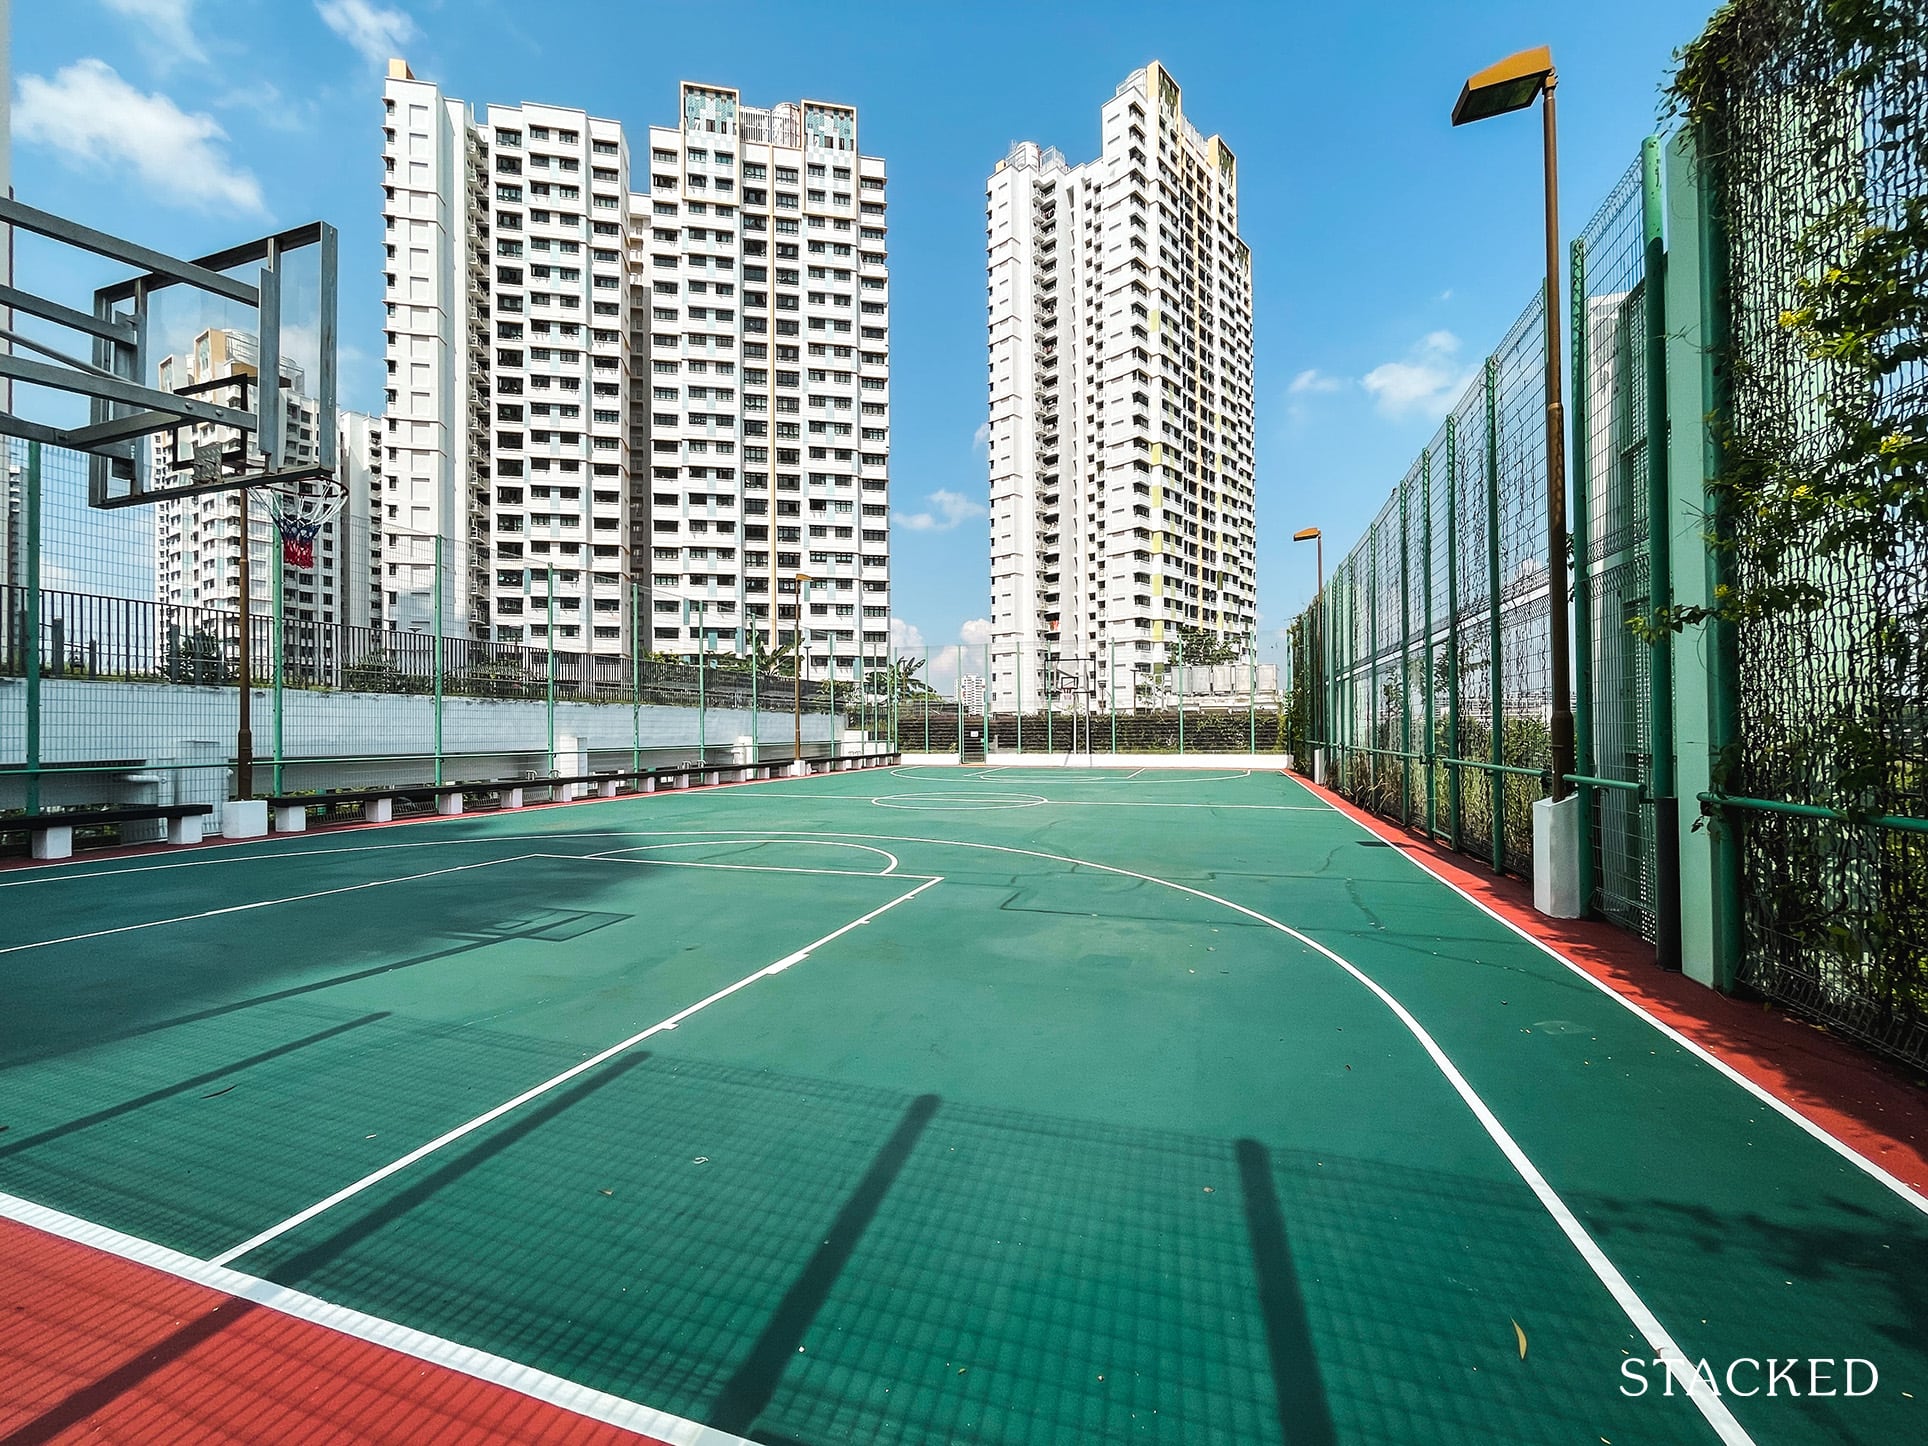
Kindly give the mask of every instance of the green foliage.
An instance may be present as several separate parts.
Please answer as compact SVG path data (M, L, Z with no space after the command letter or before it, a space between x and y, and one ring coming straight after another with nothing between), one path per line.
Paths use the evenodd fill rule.
M1775 412L1741 408L1735 420L1716 419L1723 463L1712 485L1717 511L1710 544L1748 564L1703 607L1679 607L1634 622L1644 639L1714 618L1729 622L1814 612L1829 600L1814 578L1813 560L1892 564L1928 524L1928 414L1909 382L1928 358L1928 195L1910 194L1887 206L1850 180L1849 195L1806 220L1782 266L1794 289L1772 324L1793 353L1810 365L1800 384L1818 391L1818 415L1799 405ZM1928 175L1928 116L1899 105L1873 118L1871 141L1860 123L1862 105L1880 95L1917 94L1928 65L1928 13L1907 0L1735 0L1718 11L1701 37L1681 52L1669 96L1697 129L1703 163L1712 169L1715 216L1732 239L1742 230L1765 147L1761 126L1798 126L1803 173L1778 182L1811 193L1872 163L1888 176ZM1761 360L1757 353L1732 359L1730 381L1744 392ZM1762 92L1783 101L1763 117Z
M1182 623L1174 625L1173 631L1178 648L1172 654L1174 663L1181 657L1185 666L1222 666L1242 660L1248 655L1248 639L1246 635L1215 632L1196 625Z

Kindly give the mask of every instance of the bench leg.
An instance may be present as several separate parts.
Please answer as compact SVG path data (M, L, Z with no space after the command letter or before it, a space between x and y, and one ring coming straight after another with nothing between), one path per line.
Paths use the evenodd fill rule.
M32 834L32 857L37 860L58 860L70 858L73 853L73 830L71 826L45 828Z
M524 806L523 789L519 787L502 789L499 796L499 806L503 809L519 809Z
M691 786L690 775L685 773L678 776L675 785L677 789L687 789Z
M203 840L204 815L191 815L168 820L167 838L168 844L180 846L200 844ZM305 827L305 807L296 811L300 817L295 828Z
M275 806L272 811L273 829L277 833L306 831L307 805ZM176 841L173 837L173 826L170 825L170 842ZM194 822L198 824L199 820L195 818ZM199 842L198 836L194 841Z
M654 793L657 789L657 780L653 775L640 780L640 791L644 793Z
M600 797L606 799L614 799L617 795L617 780L613 779L599 781L598 792Z
M393 798L382 798L363 802L363 817L367 822L384 823L393 822Z
M439 816L457 816L463 813L464 799L462 793L449 793L436 796L436 810Z

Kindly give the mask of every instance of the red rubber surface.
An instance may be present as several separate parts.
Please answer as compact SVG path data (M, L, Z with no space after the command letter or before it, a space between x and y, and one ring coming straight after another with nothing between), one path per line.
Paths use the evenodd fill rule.
M647 1446L655 1440L589 1419L515 1392L8 1220L0 1220L0 1441L10 1446L47 1442L184 1443L388 1443L445 1446L546 1442Z

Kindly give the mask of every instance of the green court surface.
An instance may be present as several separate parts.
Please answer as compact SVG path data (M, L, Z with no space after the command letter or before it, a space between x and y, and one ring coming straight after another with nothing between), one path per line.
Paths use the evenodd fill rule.
M1286 777L1269 773L899 768L132 857L0 875L0 1191L758 1442L1896 1442L1928 1438L1928 1214L1910 1197ZM1688 1360L1865 1357L1881 1375L1868 1396L1796 1397L1689 1395L1656 1367L1636 1399L1623 1366L1670 1338Z

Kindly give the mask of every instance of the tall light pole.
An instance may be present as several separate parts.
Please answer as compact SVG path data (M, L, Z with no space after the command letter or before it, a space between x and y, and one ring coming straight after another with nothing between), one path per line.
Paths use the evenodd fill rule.
M1535 99L1543 99L1544 235L1546 258L1545 334L1547 347L1545 420L1551 705L1552 799L1558 802L1572 789L1566 777L1575 771L1575 731L1571 704L1565 475L1565 434L1561 356L1559 235L1555 95L1557 76L1547 46L1517 53L1468 78L1452 111L1452 123L1456 126L1529 107Z
M1316 527L1308 527L1295 532L1292 540L1296 542L1313 541L1315 545L1315 563L1317 582L1315 635L1311 650L1314 663L1314 704L1311 725L1319 734L1320 752L1322 756L1328 740L1324 738L1325 726L1324 671L1322 654L1325 634L1323 586L1323 557L1322 530Z
M802 758L801 745L801 675L805 656L804 609L807 603L808 585L815 580L809 575L799 571L795 576L797 594L796 643L792 656L793 666L793 702L795 729L793 763L800 765Z

